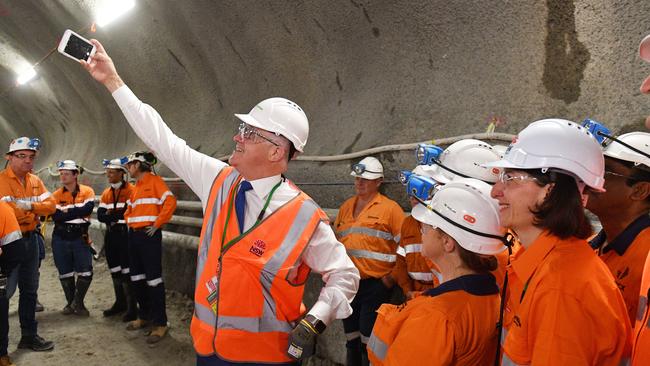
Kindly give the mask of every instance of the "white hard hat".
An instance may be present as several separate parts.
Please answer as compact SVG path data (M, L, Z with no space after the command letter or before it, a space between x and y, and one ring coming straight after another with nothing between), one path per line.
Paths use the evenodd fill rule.
M58 161L57 164L57 170L66 170L80 172L80 169L76 162L72 160L64 160L62 161Z
M128 171L125 165L128 161L128 157L123 157L121 158L117 158L109 160L108 159L104 159L102 163L105 169L112 169L121 170L126 173L128 173Z
M604 160L601 148L597 141L587 129L575 123L562 119L553 118L535 121L522 130L509 146L502 160L485 164L488 167L494 167L518 169L528 169L555 170L571 175L588 186L598 191L603 191L604 177Z
M492 145L493 149L499 154L500 158L501 159L502 159L508 147L504 145L496 144L498 145Z
M430 177L430 178L434 175L435 171L435 167L434 166L426 165L417 165L412 171L414 174L422 176Z
M503 251L506 247L503 242L507 231L500 224L497 201L490 197L491 187L488 183L476 179L466 178L459 178L441 187L426 206L421 203L412 209L412 216L418 221L439 228L457 241L460 246L469 251L480 254L493 255Z
M649 62L650 62L650 35L647 35L641 42L639 46L639 55L644 61Z
M158 162L154 154L148 151L138 151L128 155L126 163L130 163L136 161L150 165L154 165Z
M620 143L616 141L619 140L649 155L650 155L650 133L642 132L631 132L622 135L611 141L603 151L603 154L608 157L633 163L636 165L643 165L647 168L650 168L650 159L649 157L634 151Z
M473 178L492 183L496 182L500 173L500 169L493 167L488 168L482 164L490 162L498 161L501 157L497 151L489 144L476 139L465 139L456 142L447 147L439 157L439 163L433 165L433 175L430 177L442 184L446 184L458 178Z
M354 165L350 175L361 178L372 180L384 177L383 171L383 167L379 160L373 157L366 157L358 163Z
M255 106L248 114L235 114L236 117L247 124L285 137L292 143L297 151L302 152L307 142L309 131L309 125L307 117L303 110L295 103L287 99L279 97L273 97L262 101Z
M6 154L9 154L16 151L25 150L39 151L41 144L39 138L20 137L11 141L10 146L9 144L9 149Z

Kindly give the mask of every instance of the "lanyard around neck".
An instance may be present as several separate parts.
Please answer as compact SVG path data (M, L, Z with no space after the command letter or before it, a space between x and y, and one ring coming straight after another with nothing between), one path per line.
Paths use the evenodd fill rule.
M282 179L271 190L265 203L253 226L225 244L223 244L225 240L228 226L231 216L235 201L234 198L240 187L241 181L237 183L236 187L232 191L230 195L230 204L228 205L228 209L221 240L222 245L220 257L231 247L243 237L258 226L262 219L266 210L269 205L273 195L282 183Z

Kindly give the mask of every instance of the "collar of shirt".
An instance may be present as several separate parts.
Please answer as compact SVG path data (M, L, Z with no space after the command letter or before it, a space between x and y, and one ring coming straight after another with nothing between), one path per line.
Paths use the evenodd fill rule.
M378 192L366 205L362 210L358 217L360 217L363 212L364 212L375 204L378 204L382 202L386 199L382 194ZM352 209L354 212L354 208L358 199L358 196L355 196L354 205L353 204Z
M261 199L265 199L276 184L282 180L281 174L269 177L262 178L255 180L249 181L252 187L254 192L257 196L257 197Z
M559 238L547 232L543 232L528 248L519 251L515 254L511 263L511 266L513 270L522 281L527 281L533 274L543 260L557 244Z
M76 192L79 192L80 188L78 183L75 187L75 190L70 193ZM67 192L68 190L64 185L63 188L62 186L63 192Z
M461 276L449 281L447 281L434 288L425 291L424 294L428 296L437 296L449 292L461 290L473 295L480 296L494 295L499 293L499 289L496 283L495 277L491 274L487 273L488 274L473 274Z
M617 237L605 246L603 247L607 239L606 234L602 229L590 242L591 247L595 249L602 248L602 255L612 250L613 250L620 256L624 255L628 248L640 232L650 226L650 216L647 214L643 214L627 226L624 231L620 233Z

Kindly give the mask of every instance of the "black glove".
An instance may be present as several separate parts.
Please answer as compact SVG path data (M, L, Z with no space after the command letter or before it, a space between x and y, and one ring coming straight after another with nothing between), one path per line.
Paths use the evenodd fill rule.
M313 355L315 351L316 339L317 335L321 333L306 319L302 319L298 325L292 331L289 338L289 345L286 353L291 357L298 360L307 358Z

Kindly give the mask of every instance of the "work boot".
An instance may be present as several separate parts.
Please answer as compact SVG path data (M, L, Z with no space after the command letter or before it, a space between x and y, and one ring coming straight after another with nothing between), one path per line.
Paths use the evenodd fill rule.
M8 355L3 355L5 356L0 356L0 366L17 366L11 360Z
M157 343L166 335L168 331L168 327L166 326L155 326L152 330L147 337L146 341L148 344L152 344Z
M31 336L22 336L18 346L19 349L30 349L34 351L46 351L50 350L54 348L54 343L51 341L46 341L41 337L37 335Z
M126 329L130 331L138 330L143 329L149 326L149 321L142 319L138 318L138 319L128 322Z
M77 279L76 290L72 307L74 311L74 314L86 317L89 316L89 312L86 308L84 304L84 300L89 287L92 281L92 275L90 276L79 276Z
M67 303L65 307L63 308L62 313L65 315L69 315L74 313L72 306L75 294L76 288L74 276L60 279L61 284L64 292Z
M35 312L42 312L44 311L44 307L37 298L35 308Z
M116 300L112 306L108 309L103 311L103 316L106 317L116 315L126 310L125 291L123 287L123 279L119 275L115 275L112 279L114 290Z
M122 320L124 322L129 322L138 319L138 308L137 301L133 285L127 275L122 281L122 283L126 299L126 313L123 315Z

